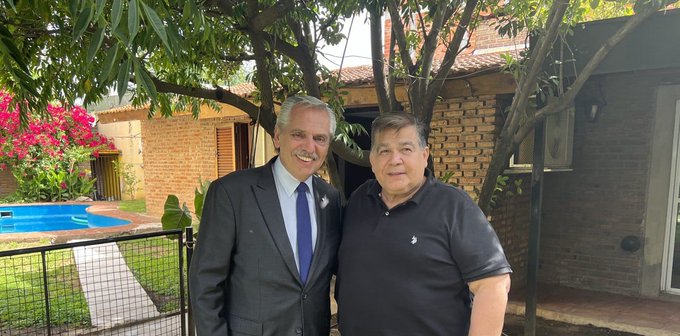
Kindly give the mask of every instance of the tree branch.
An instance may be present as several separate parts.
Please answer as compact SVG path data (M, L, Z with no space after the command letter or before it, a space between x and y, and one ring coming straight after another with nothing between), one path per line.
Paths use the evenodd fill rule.
M233 15L234 11L233 10L236 6L238 2L233 0L207 0L209 1L205 1L204 6L207 7L214 7L218 9L225 16L229 16Z
M248 60L255 60L255 55L249 54L245 54L241 53L243 54L233 55L226 55L222 57L222 60L229 62L240 62Z
M544 61L555 42L561 24L567 8L569 4L569 0L556 0L553 4L550 10L547 23L548 27L545 35L539 38L537 45L532 51L528 62L526 75L520 78L510 110L509 120L503 128L508 130L508 134L514 134L519 126L520 116L525 109L528 103L528 97L533 92L532 87L536 84L536 80L543 67Z
M397 4L394 0L387 0L387 6L391 19L392 35L394 35L397 42L400 56L401 56L402 62L407 68L409 74L414 65L408 50L406 42L406 38L404 30L404 26L402 22L399 14L399 10ZM391 44L390 48L396 48L397 46Z
M369 12L370 33L371 45L372 69L380 113L390 112L391 106L386 87L385 78L385 68L383 50L381 42L383 33L381 16L379 13L380 7L376 4Z
M331 144L332 151L338 155L346 161L360 166L366 167L370 167L369 154L369 150L362 150L363 155L360 157L340 140L334 140Z
M422 63L421 72L421 79L424 83L418 86L419 91L418 94L422 97L426 97L430 79L430 75L432 71L432 66L436 53L439 35L444 24L446 22L450 19L454 12L454 8L447 5L445 10L439 10L434 13L432 24L429 34L424 35L424 41L421 50L421 56L418 62ZM474 9L474 5L470 6Z
M166 82L155 77L151 78L158 92L163 93L172 93L197 98L211 100L233 106L243 111L255 120L258 116L259 107L248 100L242 97L220 87L214 89L210 89L199 87L193 87ZM273 126L269 130L263 123L263 127L269 132L273 132Z
M279 0L272 6L263 10L253 17L252 16L249 24L249 28L254 32L258 32L262 31L267 27L274 23L275 21L284 16L294 8L294 2L289 0Z
M536 124L547 116L558 112L568 108L570 104L599 65L606 57L611 50L642 23L659 9L655 7L644 7L639 14L634 15L618 30L603 43L584 67L580 74L576 78L574 82L567 90L564 95L560 96L555 102L551 103L537 111L532 118L519 128L513 137L513 145L519 144L534 128Z
M466 2L460 21L457 23L453 38L447 47L444 57L435 77L433 82L437 83L441 82L443 84L455 62L456 59L459 52L460 46L472 19L473 13L479 1L476 0ZM433 86L428 91L427 95L430 97L439 93L440 87ZM453 12L456 8L450 8ZM453 13L450 14L452 17Z

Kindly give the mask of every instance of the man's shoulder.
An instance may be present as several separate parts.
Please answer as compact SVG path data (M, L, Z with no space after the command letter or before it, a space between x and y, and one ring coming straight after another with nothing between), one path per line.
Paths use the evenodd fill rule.
M430 189L434 191L434 197L439 198L444 198L448 200L455 201L459 201L463 202L468 201L472 202L472 199L469 194L460 187L456 186L434 179Z
M259 167L246 169L237 170L227 174L219 178L213 182L217 185L224 186L245 185L249 185L260 178L261 178L263 173L265 172L264 169L272 169L269 165Z
M363 198L369 195L370 191L374 190L379 193L380 188L376 179L368 179L352 192L350 196L350 201Z

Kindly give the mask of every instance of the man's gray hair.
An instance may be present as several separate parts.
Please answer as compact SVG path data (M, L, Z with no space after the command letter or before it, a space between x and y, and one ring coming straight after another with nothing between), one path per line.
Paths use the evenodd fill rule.
M418 140L420 148L423 149L428 145L425 136L426 129L424 123L413 115L414 114L403 112L395 112L393 113L385 113L380 115L372 122L371 137L371 150L375 149L376 142L375 141L378 134L385 131L390 130L398 131L404 128L414 126L418 136Z
M275 124L280 130L286 127L289 121L291 112L295 107L312 108L322 110L327 112L330 120L330 133L331 137L335 134L336 122L335 113L330 109L326 103L312 96L296 95L287 98L283 103Z

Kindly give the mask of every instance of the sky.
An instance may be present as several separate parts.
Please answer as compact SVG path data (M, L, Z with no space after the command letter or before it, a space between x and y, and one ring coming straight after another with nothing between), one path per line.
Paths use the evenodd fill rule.
M335 69L339 68L345 45L347 41L347 49L345 53L345 58L342 64L343 68L348 67L371 64L370 41L370 30L366 14L363 14L355 17L352 24L352 19L347 19L343 28L343 34L349 38L343 41L339 44L334 46L322 46L321 50L326 54L325 58L320 56L319 61L330 69Z

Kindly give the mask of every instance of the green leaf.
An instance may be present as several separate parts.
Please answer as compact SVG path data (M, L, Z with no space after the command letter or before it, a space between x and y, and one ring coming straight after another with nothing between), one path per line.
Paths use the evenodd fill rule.
M97 0L97 3L95 7L94 16L92 19L94 21L98 20L104 11L104 7L106 7L106 0Z
M113 0L112 6L111 19L112 22L111 27L111 31L115 31L122 18L122 5L121 0Z
M75 16L76 13L79 6L79 1L77 0L70 0L69 3L68 8L69 6L69 13L71 13L71 15Z
M207 180L202 182L199 177L199 187L195 188L194 205L195 213L198 219L200 220L202 213L203 208L206 194L210 184L210 181Z
M140 21L139 22L138 7L137 0L131 0L129 4L128 19L129 42L132 43L139 29Z
M143 68L141 64L136 57L134 60L134 69L136 81L137 84L142 86L146 90L148 94L154 101L158 101L158 94L155 85L153 81L147 72Z
M0 24L0 48L2 48L8 56L10 56L21 69L21 70L27 74L29 73L28 66L23 57L23 54L19 50L14 42L14 38L8 29L2 24Z
M170 230L175 229L184 228L190 225L192 221L190 212L185 203L180 207L178 198L174 195L168 195L168 196L164 205L164 213L161 219L163 230Z
M102 43L104 35L104 29L105 28L101 27L93 34L88 51L87 58L88 62L92 62L94 56L99 49Z
M92 19L93 11L91 7L86 7L79 15L74 28L74 33L71 44L73 46L79 38L80 38L87 28Z
M12 9L13 9L16 14L17 11L16 7L14 1L14 0L7 0L7 1Z
M118 48L116 44L109 49L105 58L99 78L99 82L104 82L108 79L113 67L114 62L117 58Z
M106 0L97 0L96 7L94 8L96 8L93 20L95 20L99 19L99 18L103 12L104 8L105 8Z
M168 42L167 34L165 30L165 26L163 22L155 11L143 2L141 2L144 11L146 16L150 22L152 27L156 33L160 38L168 51L172 51Z
M117 89L119 100L119 104L122 102L123 96L127 90L127 86L129 81L129 77L131 65L131 61L130 57L127 57L120 66L118 75L117 80Z

